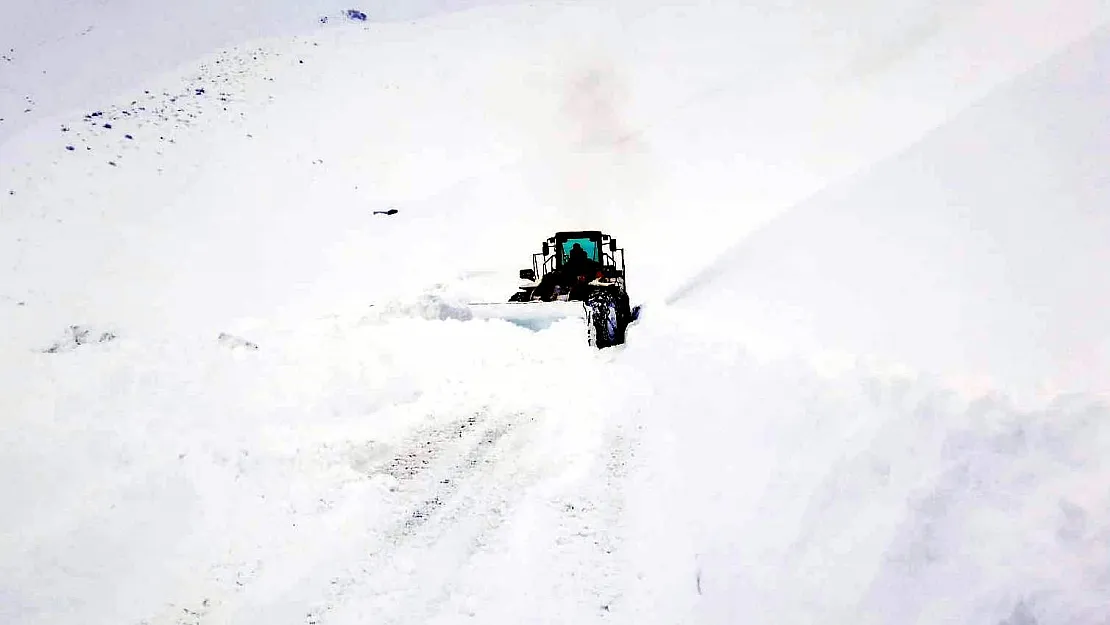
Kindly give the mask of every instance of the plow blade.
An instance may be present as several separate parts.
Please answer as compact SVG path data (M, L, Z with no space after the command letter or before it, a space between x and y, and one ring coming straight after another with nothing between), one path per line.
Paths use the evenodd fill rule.
M534 331L546 329L556 322L568 319L585 320L586 312L583 303L579 301L554 301L548 302L473 303L467 304L474 320L491 319L500 319Z

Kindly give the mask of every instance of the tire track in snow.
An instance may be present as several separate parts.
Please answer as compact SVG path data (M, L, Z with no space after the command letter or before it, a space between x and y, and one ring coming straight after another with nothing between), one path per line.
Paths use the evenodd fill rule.
M515 427L525 416L515 413L489 423L479 419L468 423L465 428L479 433L461 448L466 450L445 466L428 469L424 484L413 489L413 496L383 533L377 549L372 550L343 575L332 579L327 597L305 615L305 625L323 625L333 619L352 620L380 623L426 622L420 615L429 613L449 598L448 585L453 572L461 568L472 555L481 550L489 535L501 525L506 512L528 484L515 470L503 479L490 479L506 463L502 453L505 439L520 431Z
M440 508L448 504L459 487L460 475L478 466L489 451L508 430L511 423L487 425L485 411L421 430L406 438L398 450L380 460L367 461L361 457L346 460L359 469L368 481L383 475L396 482L391 491L412 493L381 534L385 545L400 544L436 515ZM212 564L194 587L189 599L169 603L156 613L139 621L136 625L205 625L211 623L235 622L236 600L271 569L279 574L287 568L287 563L270 559L256 560L239 559ZM331 577L326 605L341 601L358 580L358 576L339 574ZM302 546L297 536L291 536L285 542L268 546L263 554L290 553ZM317 618L311 611L305 620L310 622Z
M600 465L593 481L587 482L580 493L565 503L560 520L561 532L558 540L559 546L554 553L561 562L559 567L567 572L565 593L570 596L589 597L593 605L582 605L578 618L608 621L618 617L623 596L623 581L620 574L624 568L625 546L622 523L625 511L627 470L635 443L619 426L608 434L603 452L595 461Z
M472 557L444 584L439 584L446 599L425 606L407 622L439 625L459 622L552 623L632 622L632 608L625 605L630 555L625 529L628 474L639 437L617 424L606 429L583 474L564 463L543 476L551 481L537 483L522 491L509 514L498 520L506 526L483 545L480 557ZM564 469L577 475L567 482Z
M288 520L300 526L236 542L235 552L192 573L197 581L174 591L175 599L151 619L132 621L132 625L246 625L250 623L322 625L351 622L426 623L453 607L467 581L462 575L504 540L504 524L513 518L535 483L560 472L559 461L535 463L532 458L563 446L574 454L577 443L556 424L569 413L576 415L569 431L583 430L593 437L593 427L582 425L604 417L592 402L560 402L557 410L511 401L500 409L482 408L472 388L458 398L478 409L450 418L451 404L461 408L454 397L433 396L432 411L421 415L402 410L400 425L412 417L433 424L409 431L400 439L350 441L337 447L333 441L298 450L295 457L267 457L263 447L260 462L283 465L278 473L296 477L305 461L326 479L317 486L316 476L310 474L287 508L274 509L290 515L265 524L276 529ZM567 387L597 382L596 377L578 372L567 381ZM321 509L313 504L317 489L327 500ZM350 473L336 477L335 468L346 465ZM555 442L543 440L545 430L558 436ZM280 506L286 499L277 491Z

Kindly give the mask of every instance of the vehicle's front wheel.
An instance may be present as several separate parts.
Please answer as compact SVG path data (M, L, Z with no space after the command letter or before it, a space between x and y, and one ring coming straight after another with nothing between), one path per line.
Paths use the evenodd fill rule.
M609 347L623 343L618 301L616 295L607 289L596 289L587 296L585 303L588 339L589 344L599 349Z

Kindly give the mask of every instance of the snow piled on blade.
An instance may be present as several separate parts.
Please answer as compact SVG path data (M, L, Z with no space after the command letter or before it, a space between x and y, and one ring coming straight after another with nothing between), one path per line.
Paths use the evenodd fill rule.
M473 315L468 307L464 303L451 300L439 294L431 293L424 293L412 300L398 299L374 306L372 311L364 318L369 322L382 323L401 318L418 318L430 320L453 320L466 321L472 319Z

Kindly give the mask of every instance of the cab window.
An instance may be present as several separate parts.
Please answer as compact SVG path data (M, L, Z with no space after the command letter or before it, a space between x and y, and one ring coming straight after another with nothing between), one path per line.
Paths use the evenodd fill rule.
M575 239L569 239L562 244L561 249L561 263L566 264L569 258L569 254L575 243L579 244L583 250L591 260L599 262L598 253L598 246L593 240L586 238L577 238Z

